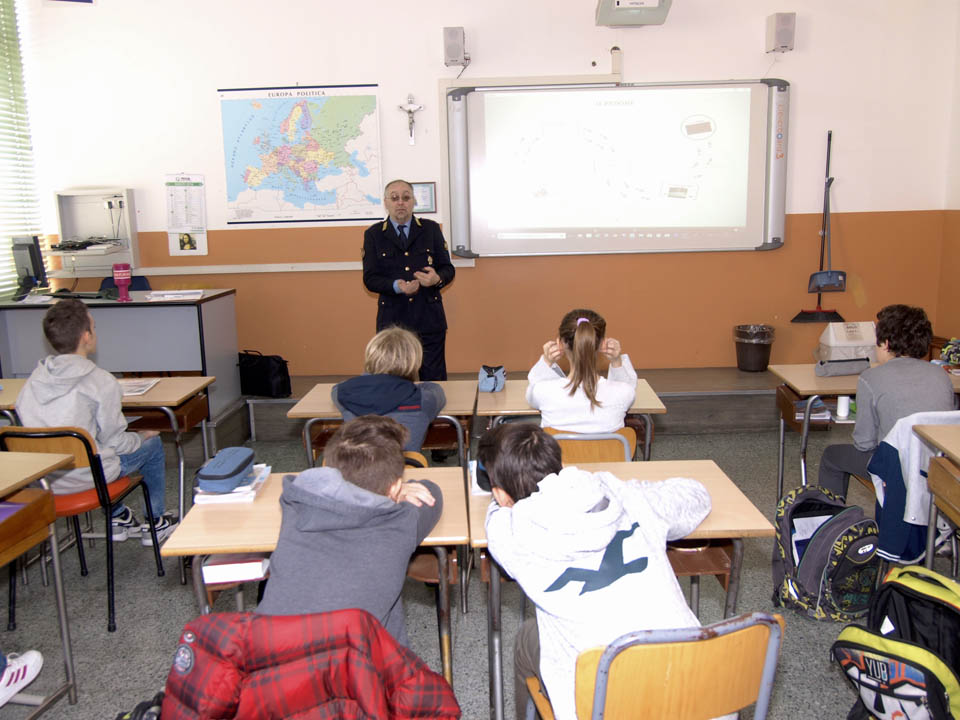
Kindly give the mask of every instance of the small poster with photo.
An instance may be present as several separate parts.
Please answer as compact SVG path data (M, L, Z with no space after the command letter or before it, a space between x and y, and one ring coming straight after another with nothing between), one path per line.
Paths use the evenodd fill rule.
M437 213L436 202L436 182L414 182L412 185L416 203L414 211L417 214Z

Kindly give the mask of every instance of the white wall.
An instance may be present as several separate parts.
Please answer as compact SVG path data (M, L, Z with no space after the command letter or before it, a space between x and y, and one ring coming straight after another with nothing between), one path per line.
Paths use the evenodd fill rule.
M472 62L462 77L595 74L610 72L610 46L624 49L624 82L780 77L792 83L788 213L819 212L822 200L826 130L834 130L832 205L837 212L945 208L960 206L960 157L950 117L958 117L960 86L956 71L960 6L955 0L796 0L791 5L771 0L676 0L664 26L622 29L598 28L594 22L595 0L438 0L345 2L292 0L99 0L89 6L39 0L19 0L28 37L25 58L45 232L56 232L51 199L53 190L67 186L118 185L135 189L140 231L164 229L163 175L181 171L206 174L209 227L225 228L223 152L217 88L379 82L383 177L442 182L438 80L455 76L459 69L443 66L442 26L463 25ZM796 50L778 56L763 53L765 17L776 11L797 11ZM417 115L417 145L406 144L406 117L397 107L410 92L427 108Z
M954 55L953 70L953 92L951 112L948 124L947 185L946 208L953 210L960 209L960 133L956 132L960 118L960 68L958 68L958 57L960 57L960 17L958 17L955 29L955 45L958 54Z

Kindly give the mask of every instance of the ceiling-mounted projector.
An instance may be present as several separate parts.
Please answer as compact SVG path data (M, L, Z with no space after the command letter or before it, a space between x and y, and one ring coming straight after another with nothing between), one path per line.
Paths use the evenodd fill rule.
M613 27L622 26L663 25L673 0L598 0L596 11L596 25Z

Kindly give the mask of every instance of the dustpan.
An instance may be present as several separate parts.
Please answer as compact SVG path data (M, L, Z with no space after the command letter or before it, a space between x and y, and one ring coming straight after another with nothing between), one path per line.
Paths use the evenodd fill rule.
M829 192L834 179L829 175L832 138L832 131L828 131L826 169L822 225L820 233L820 260L819 271L812 273L808 283L808 293L817 293L817 305L815 310L801 310L791 321L799 323L826 322L843 322L842 316L834 310L825 310L821 308L821 294L825 292L845 292L846 272L832 269L830 227L830 207ZM823 268L826 254L826 269Z

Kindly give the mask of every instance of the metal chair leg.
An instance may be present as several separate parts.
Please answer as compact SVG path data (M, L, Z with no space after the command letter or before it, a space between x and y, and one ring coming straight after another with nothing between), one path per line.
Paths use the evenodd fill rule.
M79 516L73 515L72 519L78 552L81 571L81 575L85 577L88 573L83 546L82 537L80 526ZM112 517L107 518L108 529L112 528ZM107 536L108 541L112 541L112 534L108 533Z
M114 560L113 545L112 508L108 507L104 510L105 520L105 538L107 557L108 625L108 632L112 632L116 631L115 609L114 582ZM78 541L78 547L82 544Z
M13 631L16 629L15 612L16 586L16 561L14 560L8 566L9 581L8 600L8 618L7 631Z

